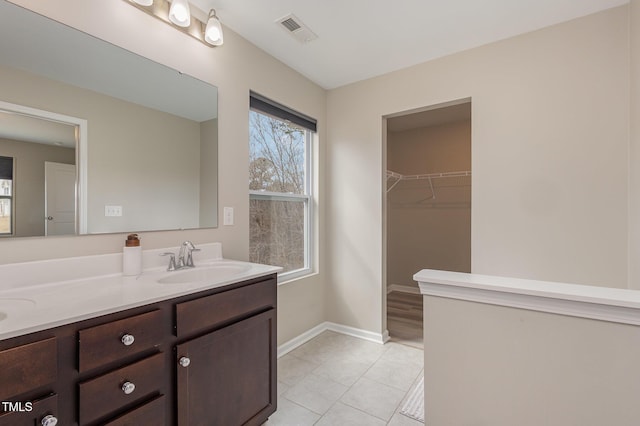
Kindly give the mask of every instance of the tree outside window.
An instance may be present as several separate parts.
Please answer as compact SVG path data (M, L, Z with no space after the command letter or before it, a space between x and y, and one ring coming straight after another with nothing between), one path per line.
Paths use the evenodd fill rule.
M261 111L250 110L250 155L249 162L250 216L250 261L284 267L281 277L298 275L310 272L310 222L311 212L310 151L311 131L302 127Z

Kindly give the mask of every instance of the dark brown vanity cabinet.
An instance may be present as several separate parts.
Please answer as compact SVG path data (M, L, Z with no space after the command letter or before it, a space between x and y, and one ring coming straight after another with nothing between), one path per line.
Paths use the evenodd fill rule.
M0 412L0 426L50 425L54 415L59 425L161 426L166 425L261 425L276 408L276 275L266 276L111 314L0 342L0 401L30 402L31 412Z

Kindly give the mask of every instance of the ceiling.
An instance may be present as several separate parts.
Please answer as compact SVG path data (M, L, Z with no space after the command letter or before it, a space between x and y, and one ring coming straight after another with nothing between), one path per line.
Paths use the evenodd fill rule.
M215 8L223 24L273 56L324 88L331 89L461 51L628 3L628 0L397 0L393 2L380 0L191 0L192 4L205 11ZM290 13L294 14L318 36L316 40L306 43L300 43L275 22Z
M404 114L387 119L387 130L390 132L401 132L414 129L447 124L463 121L467 121L471 120L471 102L467 101L462 103L430 109L413 113Z

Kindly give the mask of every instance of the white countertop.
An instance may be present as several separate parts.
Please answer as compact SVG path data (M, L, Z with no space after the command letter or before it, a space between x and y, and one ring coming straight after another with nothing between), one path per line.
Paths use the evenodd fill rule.
M30 333L136 307L227 285L277 272L283 268L271 266L217 258L196 261L196 268L167 272L165 266L155 266L145 269L139 277L124 277L120 272L97 276L90 276L53 282L38 282L33 277L28 285L14 285L21 280L25 280L23 273L12 282L6 271L16 274L18 269L47 268L47 264L52 262L31 262L15 266L9 265L3 270L0 266L0 274L3 278L0 288L0 340ZM201 281L183 283L163 284L157 281L162 278L198 269L205 269L216 265L241 266L242 271L231 275L227 274L220 277ZM119 255L105 255L110 257Z
M422 294L532 310L631 324L640 325L640 291L634 290L554 282L436 270L424 269L414 275L414 280L418 282Z

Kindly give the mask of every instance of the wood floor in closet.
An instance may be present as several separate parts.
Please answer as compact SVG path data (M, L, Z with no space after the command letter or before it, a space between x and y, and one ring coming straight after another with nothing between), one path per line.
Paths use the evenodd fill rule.
M423 298L421 294L417 294L395 291L393 291L387 294L387 328L389 332L391 340L397 342L423 349Z

